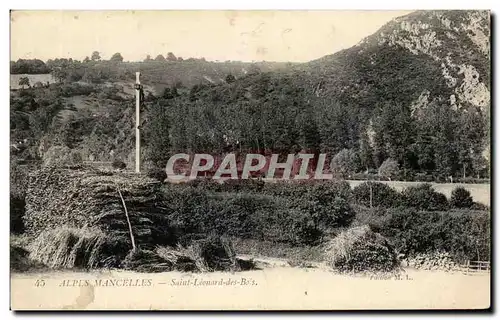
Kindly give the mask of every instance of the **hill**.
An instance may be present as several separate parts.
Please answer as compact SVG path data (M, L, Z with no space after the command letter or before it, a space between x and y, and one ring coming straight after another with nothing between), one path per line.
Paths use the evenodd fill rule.
M134 71L141 71L143 80L151 92L147 97L144 112L144 144L148 161L161 165L170 153L179 151L221 153L232 151L245 152L253 151L286 153L304 151L323 152L337 158L346 174L379 168L386 161L397 162L399 179L412 179L419 175L431 175L432 179L445 180L449 175L484 177L489 175L490 60L489 55L490 22L488 11L423 11L397 18L353 47L305 64L272 64L218 63L195 60L131 63L108 61L71 62L59 60L46 64L59 72L60 81L69 83L53 85L51 90L62 90L67 97L83 94L76 81L91 83L92 90L83 93L99 100L104 109L108 106L112 112L99 113L91 120L79 118L66 132L82 136L71 145L98 160L119 157L130 162L133 158L133 98L125 87L118 88L117 83L134 82ZM49 125L46 132L57 136L61 130ZM29 93L38 96L46 89L39 87L37 93ZM31 102L41 100L33 96ZM16 112L16 119L23 116ZM235 78L226 78L230 73Z

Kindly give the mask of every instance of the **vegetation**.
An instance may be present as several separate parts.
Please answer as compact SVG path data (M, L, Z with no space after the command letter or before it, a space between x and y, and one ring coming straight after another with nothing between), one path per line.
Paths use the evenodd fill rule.
M19 79L20 90L12 90L10 104L11 150L12 162L33 161L50 167L79 165L83 160L112 161L115 169L129 168L134 159L135 105L133 83L138 70L144 86L141 110L143 158L149 182L130 186L124 195L137 197L130 206L142 214L132 222L148 246L126 255L130 248L127 232L114 178L103 176L88 178L88 192L100 200L89 205L79 187L71 190L69 182L59 185L49 200L44 192L34 190L26 197L28 174L33 168L22 166L11 168L11 231L17 233L49 224L53 214L60 214L69 199L85 199L74 204L71 211L82 213L64 217L80 224L103 208L109 225L121 232L121 243L128 247L120 252L127 268L138 268L146 259L152 268L173 267L171 261L186 261L186 269L203 260L208 270L219 270L219 260L212 263L207 260L215 250L227 262L232 252L219 237L231 237L246 241L268 241L290 249L330 244L332 249L328 258L333 267L344 271L365 269L368 260L378 271L396 268L395 253L415 255L438 251L448 252L456 259L490 259L489 208L476 204L464 188L454 189L450 202L427 183L399 192L382 183L366 182L353 189L344 181L282 183L266 184L260 180L217 182L197 180L183 185L164 184L166 162L173 153L248 154L327 153L327 168L343 179L380 180L487 182L489 175L489 155L485 155L489 141L489 110L464 100L453 104L449 98L456 93L443 76L442 63L426 54L416 54L398 45L390 46L381 41L383 32L399 29L390 24L358 46L300 65L272 63L211 62L200 59L176 57L173 52L149 56L142 62L127 62L119 52L105 61L97 50L82 61L68 59L11 61L11 73L51 74L58 82L53 84L33 84L24 76ZM54 259L41 262L58 266L94 267L99 259L80 255L83 247L101 248L102 233L82 234L80 229L64 228L45 234L33 243L33 259L42 260L42 255ZM489 86L489 62L480 55L463 32L457 32L458 39L445 47L455 63L475 66L483 82ZM46 172L34 178L49 189L56 185L55 176ZM424 13L419 14L432 26L433 21ZM209 242L192 246L201 237ZM31 202L28 214L24 210L27 202ZM165 246L160 252L152 244ZM122 178L124 186L133 179ZM183 249L167 247L178 243ZM433 28L439 36L443 28ZM117 266L118 261L106 261Z
M473 201L472 196L471 196L469 191L462 187L456 187L452 192L450 203L453 207L458 208L469 208L473 205Z
M328 243L325 255L326 262L333 268L342 272L352 272L375 271L389 272L397 268L399 264L397 253L388 240L379 234L375 233L367 226L362 226L353 228L343 231Z

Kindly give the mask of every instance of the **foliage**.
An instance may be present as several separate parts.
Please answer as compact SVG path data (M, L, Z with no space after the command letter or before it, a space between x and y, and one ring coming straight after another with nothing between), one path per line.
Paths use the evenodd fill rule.
M101 59L100 54L98 51L94 51L91 56L91 60L93 61L97 61Z
M367 271L386 272L394 270L399 266L399 262L396 251L387 239L380 235L370 230L369 226L360 226L343 231L333 239L327 243L324 257L328 265L334 269L343 272L360 272Z
M112 162L112 165L113 169L118 169L122 170L126 168L126 164L123 161L116 159Z
M350 149L343 149L333 157L331 167L334 172L338 172L344 177L348 177L352 174L358 171L360 166L359 156L354 150Z
M384 183L376 182L372 182L368 181L361 184L353 188L353 195L356 203L366 206L370 206L371 205L375 207L381 206L382 207L391 207L398 206L402 200L399 192Z
M45 74L50 73L50 70L46 64L42 60L36 59L19 59L16 61L10 61L10 74Z
M24 87L25 86L31 87L30 86L30 82L28 77L21 77L19 80L19 84L23 89Z
M122 62L123 60L123 58L121 54L119 53L115 53L110 59L110 61L118 62Z
M386 214L371 224L374 231L379 232L390 239L395 245L398 252L411 256L418 253L425 253L437 251L442 251L451 253L457 262L465 259L476 260L490 260L490 220L489 213L484 211L443 212L419 211L414 208L394 208L388 210Z
M231 74L228 74L225 79L226 83L228 83L229 84L234 82L235 80L236 82L236 78Z
M52 166L74 166L79 165L83 163L81 155L78 151L69 148L65 146L51 146L43 156L43 164L45 167Z
M473 204L473 199L469 191L462 187L456 187L452 192L450 202L451 206L455 207L456 208L470 208Z
M385 160L382 164L379 169L379 175L390 178L398 177L397 176L399 173L399 164L394 160L389 158Z
M402 193L402 201L404 206L417 208L419 210L427 210L431 211L442 210L448 210L448 201L445 195L434 190L431 184L425 183L417 186L412 186L405 189Z

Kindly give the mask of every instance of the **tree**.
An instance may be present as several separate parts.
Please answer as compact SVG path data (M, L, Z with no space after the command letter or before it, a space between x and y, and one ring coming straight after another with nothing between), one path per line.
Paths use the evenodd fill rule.
M360 163L363 168L363 169L368 170L373 167L374 163L373 162L373 152L372 147L370 144L369 137L367 131L368 130L362 130L360 137L359 155Z
M94 51L91 56L91 60L94 61L99 61L101 58L100 53L98 51Z
M225 81L229 84L234 82L236 79L232 74L228 74L226 77Z
M254 75L259 74L261 73L261 69L255 64L251 64L248 69L247 74L250 75Z
M88 63L90 60L88 56L87 55L83 61L84 63Z
M168 52L166 60L169 61L177 61L177 59L175 55L171 52Z
M30 82L28 77L21 77L19 80L19 84L24 90L24 86L28 86L28 87L30 86Z
M359 168L359 158L357 153L352 149L343 149L333 157L331 164L331 168L336 172L340 173L343 177L347 177L353 173L355 173Z
M160 54L155 58L155 61L164 61L166 60L164 56Z
M185 60L181 57L177 57L177 61L180 62L184 61Z
M144 128L146 129L147 143L146 150L147 160L152 162L155 167L161 167L163 168L168 160L170 145L170 123L168 117L169 115L168 110L168 106L163 106L158 104L152 108L150 113L148 116L148 125Z
M387 158L382 164L379 169L379 175L391 179L395 177L399 174L399 166L398 162L390 158Z
M470 208L473 204L473 199L469 191L462 187L456 187L452 192L451 196L450 203L453 207L460 208Z
M120 53L116 53L111 57L110 61L117 62L122 62L123 60L123 58L121 54Z
M144 62L148 62L152 60L150 55L149 54L146 56L146 60L145 58Z

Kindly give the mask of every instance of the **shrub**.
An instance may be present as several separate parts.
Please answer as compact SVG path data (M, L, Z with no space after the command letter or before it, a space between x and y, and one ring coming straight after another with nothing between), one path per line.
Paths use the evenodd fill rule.
M490 184L491 182L491 180L487 178L479 178L467 177L465 178L461 177L456 179L456 182L460 183L471 184Z
M473 204L473 199L469 191L462 187L456 187L452 192L451 196L450 203L453 207L460 208L470 208Z
M360 162L358 154L354 150L350 149L343 149L338 153L334 156L331 162L331 168L336 172L340 173L344 177L348 177L352 174L356 172L360 167Z
M391 239L397 251L408 256L414 256L419 253L440 252L449 252L457 262L466 259L475 260L484 260L489 259L490 232L489 225L489 216L488 212L467 211L461 210L457 212L418 211L414 208L395 208L388 210L386 215L371 225L372 229Z
M215 198L211 199L214 210L211 220L213 224L213 229L218 231L219 234L223 234L245 238L262 238L262 223L260 223L257 213L265 208L271 209L269 202L265 199L251 195L243 194L235 194L237 195L227 196L220 199Z
M187 187L176 185L168 185L164 189L163 200L163 204L170 213L169 216L170 222L174 228L177 228L181 234L203 233L205 230L209 230L210 225L208 225L209 221L211 224L212 209L210 205L209 199L206 193L187 186Z
M399 165L397 161L389 158L388 157L381 165L379 169L379 175L391 179L398 176L399 174Z
M367 226L360 226L343 231L336 237L328 242L326 246L325 259L327 264L334 269L343 272L381 271L386 272L394 270L399 266L399 261L396 252L388 240L379 234L374 232Z
M320 183L307 188L300 196L288 199L288 206L296 209L310 216L318 229L327 230L334 228L349 226L355 217L355 212L350 206L347 199L349 199L351 191L349 185L346 190L343 183L334 184Z
M264 194L295 199L300 199L305 198L305 200L318 199L323 199L323 201L332 201L337 197L343 198L347 200L350 200L352 196L352 191L348 182L341 180L336 180L332 181L318 182L316 181L312 182L308 181L300 182L280 182L264 184L262 191Z
M114 169L118 169L122 170L126 168L126 165L123 161L119 160L114 160L112 163L112 168Z
M10 195L10 231L13 233L19 234L24 232L24 223L23 218L25 211L25 199L18 197L12 193Z
M370 204L375 207L381 206L382 207L391 207L398 206L401 201L401 196L399 192L384 183L376 182L365 182L353 188L353 195L356 203L366 206L370 206ZM371 197L371 203L369 202Z
M471 210L484 211L490 211L490 207L489 206L482 203L474 202L470 208Z
M28 187L29 173L34 168L26 165L22 165L11 160L10 171L10 231L14 233L20 233L24 232L24 226L23 217L25 213L25 198Z
M47 167L48 166L66 166L70 167L73 166L77 166L83 164L83 160L81 155L78 151L69 148L65 146L51 146L43 156L43 166Z
M333 200L322 201L312 200L302 202L294 207L299 208L301 211L307 213L311 216L317 227L323 230L329 230L334 228L350 226L355 217L355 212L345 199L338 197Z
M163 182L167 179L167 174L164 168L156 167L158 166L154 166L147 169L147 176L156 180Z
M320 243L323 237L323 233L318 227L315 221L312 216L298 209L292 209L287 210L286 220L283 221L283 225L285 228L283 235L283 237L286 241L291 243L295 245L316 245Z
M425 183L417 186L412 186L405 189L402 193L402 201L404 206L416 208L420 210L427 210L431 211L440 210L448 210L448 203L447 199L445 195L434 190L431 184Z

